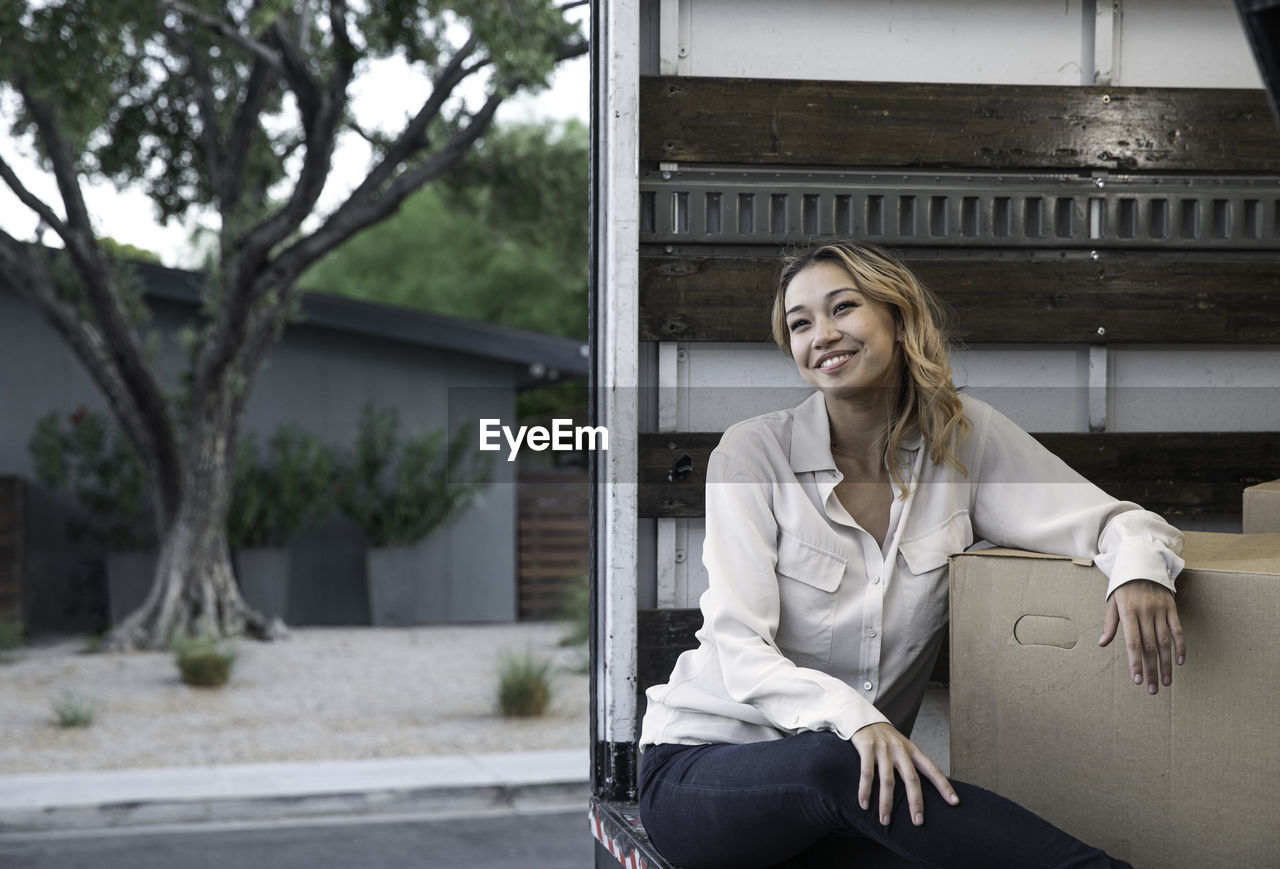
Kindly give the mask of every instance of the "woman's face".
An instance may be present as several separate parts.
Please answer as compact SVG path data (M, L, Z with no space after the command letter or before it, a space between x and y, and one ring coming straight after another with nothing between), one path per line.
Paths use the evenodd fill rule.
M832 397L844 397L872 388L897 388L899 376L899 329L891 306L866 298L855 288L853 280L844 269L829 261L808 265L791 280L784 297L786 323L790 338L791 353L804 380Z

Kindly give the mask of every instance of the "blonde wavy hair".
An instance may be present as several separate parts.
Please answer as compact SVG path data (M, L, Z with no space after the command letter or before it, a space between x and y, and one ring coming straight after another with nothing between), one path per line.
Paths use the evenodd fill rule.
M887 432L884 448L885 456L896 456L901 445L918 431L924 439L930 459L936 464L951 466L967 476L967 470L955 454L956 444L973 429L953 384L944 309L938 299L901 263L885 251L874 246L838 240L786 258L772 306L772 336L788 358L792 358L790 336L786 321L785 294L792 280L807 267L817 263L832 263L848 273L856 289L866 298L889 306L902 333L902 373L896 405ZM894 481L905 496L912 485L898 461L887 463Z

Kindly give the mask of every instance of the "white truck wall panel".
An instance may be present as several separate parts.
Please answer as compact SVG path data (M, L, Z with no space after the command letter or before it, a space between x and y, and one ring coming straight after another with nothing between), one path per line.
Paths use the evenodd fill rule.
M1082 8L1080 2L1006 0L998 3L898 2L891 0L804 0L788 4L745 2L739 0L681 0L680 7L688 7L688 32L680 35L686 55L677 72L701 76L892 81L1049 84L1080 84Z
M1112 83L1133 87L1175 87L1262 88L1263 84L1232 0L1122 0L1117 45L1117 65ZM1099 0L1100 7L1107 1Z

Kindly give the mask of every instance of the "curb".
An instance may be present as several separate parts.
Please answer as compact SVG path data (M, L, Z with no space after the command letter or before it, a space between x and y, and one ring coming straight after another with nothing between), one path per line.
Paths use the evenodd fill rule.
M0 834L96 830L178 824L262 822L330 816L426 815L460 815L542 809L549 805L588 806L588 752L580 750L467 755L446 757L233 765L229 766L39 774L0 775Z

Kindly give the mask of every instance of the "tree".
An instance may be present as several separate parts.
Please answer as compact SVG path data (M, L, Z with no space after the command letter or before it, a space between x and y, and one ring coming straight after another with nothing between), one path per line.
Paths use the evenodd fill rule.
M564 11L585 1L515 0L369 0L349 7L344 0L0 0L0 86L14 109L13 133L30 138L58 185L58 208L33 194L12 167L0 159L0 178L61 242L64 250L51 250L0 232L0 268L64 338L92 377L146 466L160 544L156 580L145 604L112 630L107 647L161 647L176 633L269 635L269 624L241 600L231 571L225 525L240 422L254 376L296 302L296 279L323 255L395 212L412 192L454 170L488 130L499 104L521 88L539 85L556 62L586 52L585 41ZM203 314L181 400L168 400L148 362L138 330L139 295L94 232L80 183L94 175L145 189L165 219L206 207L217 219L216 253L207 273ZM431 87L395 130L360 125L346 95L359 69L370 61L401 56ZM368 141L373 157L364 179L331 211L317 208L339 137L356 134ZM479 82L483 96L468 102L461 93L469 82Z
M421 190L407 200L401 212L326 256L300 280L308 288L380 302L420 308L434 312L585 339L587 331L588 144L586 126L573 120L566 124L520 124L495 128L440 185Z

